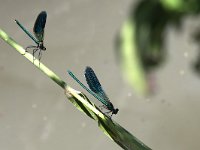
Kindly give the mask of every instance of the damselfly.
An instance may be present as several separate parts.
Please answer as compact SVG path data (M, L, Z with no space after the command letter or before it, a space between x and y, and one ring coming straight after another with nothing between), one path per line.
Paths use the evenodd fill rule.
M26 47L26 52L28 52L28 49L33 49L33 57L34 55L39 49L39 55L38 53L39 62L42 56L42 51L44 51L47 49L44 46L43 40L44 38L44 30L46 22L47 15L46 11L42 11L37 17L37 18L34 25L33 30L35 37L17 20L15 20L15 21L24 32L37 44L37 46L33 46L33 45Z
M87 83L89 87L88 89L82 82L81 84L81 82L72 72L68 70L69 75L86 90L103 104L104 107L110 111L106 113L108 113L112 112L111 117L113 114L117 114L119 110L118 108L115 109L113 105L110 101L108 97L104 91L95 73L91 67L86 67L85 72L85 76Z

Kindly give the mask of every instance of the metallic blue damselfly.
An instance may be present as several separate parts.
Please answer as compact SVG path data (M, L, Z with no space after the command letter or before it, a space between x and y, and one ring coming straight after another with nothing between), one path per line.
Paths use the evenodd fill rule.
M97 99L103 104L104 108L108 109L109 111L108 113L112 112L111 117L113 114L117 114L119 110L118 108L115 109L113 105L110 101L108 97L104 91L95 73L91 67L86 67L85 72L85 76L87 83L89 87L88 89L82 82L81 84L81 82L72 72L68 70L69 75L86 90Z
M44 30L46 22L47 15L46 11L42 11L37 17L37 18L34 25L33 30L35 37L17 20L15 20L15 21L20 28L37 44L36 46L31 45L31 46L26 47L26 51L27 53L29 48L33 49L33 57L34 55L39 49L39 55L38 53L39 62L42 56L42 51L44 51L47 49L44 46L43 40L44 38Z

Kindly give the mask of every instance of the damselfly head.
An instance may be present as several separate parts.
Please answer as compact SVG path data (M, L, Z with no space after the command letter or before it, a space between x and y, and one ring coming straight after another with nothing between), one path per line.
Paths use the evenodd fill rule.
M44 47L43 42L40 42L38 46L38 48L44 51L46 50L46 47Z
M117 114L119 110L118 108L114 109L113 108L112 114Z

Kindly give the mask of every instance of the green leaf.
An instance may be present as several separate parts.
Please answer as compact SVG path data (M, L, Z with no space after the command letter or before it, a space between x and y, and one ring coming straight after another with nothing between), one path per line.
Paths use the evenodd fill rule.
M112 140L114 141L125 150L152 150L140 141L129 132L121 126L119 124L103 113L102 113L100 109L87 98L86 95L80 92L75 90L68 86L65 91L66 95L70 101L74 104L74 106L82 112L83 112L88 116L98 122L98 125L101 130Z
M129 19L127 22L125 22L122 28L121 34L120 35L121 43L119 48L120 50L119 54L122 71L124 74L125 78L134 89L139 93L145 94L149 93L149 88L147 79L145 69L142 64L137 48L135 42L135 27Z

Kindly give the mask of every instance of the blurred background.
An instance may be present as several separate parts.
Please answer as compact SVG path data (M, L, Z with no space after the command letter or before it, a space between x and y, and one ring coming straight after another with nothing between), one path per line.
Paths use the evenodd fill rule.
M115 106L120 109L118 114L112 118L152 149L157 150L177 150L200 149L200 136L199 130L200 124L199 113L200 83L198 71L199 67L198 56L198 42L200 35L196 29L200 24L197 5L194 0L192 4L175 4L164 0L159 3L155 1L113 0L65 0L56 1L44 0L27 1L23 0L1 0L0 11L0 27L19 43L25 47L34 43L16 24L13 19L18 19L31 33L36 17L42 10L46 10L48 14L46 23L44 43L47 49L44 53L41 61L56 73L72 87L85 93L96 103L97 101L82 89L66 72L68 68L75 73L80 80L86 83L83 74L86 66L90 66L94 69L106 92ZM1 39L0 42L0 149L9 150L41 150L68 149L99 150L104 149L119 150L122 149L99 130L97 123L81 113L65 98L64 91ZM129 21L129 31L135 32L134 54L134 62L128 62L125 53L127 36L123 36L126 26ZM125 66L137 64L137 67L126 68ZM139 76L134 77L134 72ZM129 72L133 76L128 76Z

